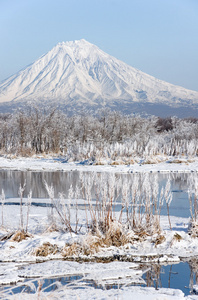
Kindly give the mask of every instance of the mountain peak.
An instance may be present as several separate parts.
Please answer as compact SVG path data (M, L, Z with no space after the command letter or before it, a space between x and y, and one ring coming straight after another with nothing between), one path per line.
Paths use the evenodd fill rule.
M35 101L43 103L44 100L52 103L61 104L63 107L74 111L86 108L97 109L95 108L107 107L129 113L134 111L137 106L141 109L149 106L156 107L162 104L171 108L183 107L183 108L195 106L198 107L198 92L191 91L168 83L157 79L138 70L130 66L107 54L96 46L83 39L79 40L58 43L54 48L26 68L4 81L0 85L0 103L4 103L10 105L10 103L25 103L28 101Z
M73 61L80 60L87 58L89 56L91 57L95 51L95 56L99 49L99 48L93 44L90 43L84 39L79 39L81 40L77 40L65 42L61 42L57 44L54 48L45 55L55 55L59 54L60 56L61 52L63 57L64 53L69 55Z
M62 47L67 46L69 47L74 46L79 46L94 45L90 43L84 39L80 39L81 40L66 41L60 42L54 47L59 46L64 46Z

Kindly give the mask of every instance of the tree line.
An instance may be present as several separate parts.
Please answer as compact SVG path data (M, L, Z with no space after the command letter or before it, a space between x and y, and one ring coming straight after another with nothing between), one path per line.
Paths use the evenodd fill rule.
M95 160L101 158L110 159L114 160L118 158L141 157L160 155L167 155L174 156L179 155L198 156L198 118L179 119L175 117L161 118L155 116L144 118L138 115L123 115L118 112L107 111L103 110L96 116L86 114L69 116L57 109L41 109L37 107L32 107L12 114L0 114L0 154L11 154L27 156L42 153L63 154L67 159L74 160L81 160L86 159Z

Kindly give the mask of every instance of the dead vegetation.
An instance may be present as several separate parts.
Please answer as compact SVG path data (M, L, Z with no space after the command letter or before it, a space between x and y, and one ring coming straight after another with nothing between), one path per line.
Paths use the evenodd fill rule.
M116 222L112 222L110 225L108 230L104 233L98 230L94 234L90 232L85 236L83 238L79 243L75 242L72 244L66 244L62 252L63 257L67 257L75 255L92 255L100 251L102 247L103 248L106 248L112 246L119 247L124 245L133 241L132 237L129 233L125 233L123 230L122 225Z
M21 241L32 237L32 235L26 232L18 230L19 231L12 231L7 233L0 237L0 241L10 240L12 242L21 242Z
M58 246L56 244L52 245L51 243L47 242L45 243L44 243L39 247L35 249L34 254L37 256L41 256L45 257L52 254L53 255L57 253L58 252L59 252Z
M23 231L18 230L20 231L15 232L12 236L10 240L10 241L15 242L21 242L21 241L31 237L33 236L28 233Z
M7 232L9 233L4 234L0 237L0 241L4 241L8 240L13 236L15 232L13 231L11 232Z
M51 203L49 210L49 231L59 230L73 234L78 234L83 226L83 233L82 238L71 244L66 244L63 249L58 249L58 247L49 243L45 243L36 249L33 253L37 256L46 256L60 252L63 257L70 257L74 255L92 255L98 252L103 248L114 247L120 247L129 244L140 243L146 240L150 241L156 247L165 242L166 238L160 227L160 215L162 206L165 201L167 207L168 217L171 230L171 225L169 211L169 206L172 199L170 177L164 187L159 188L158 180L156 175L149 177L149 174L134 175L132 182L130 183L126 180L121 181L117 179L115 174L103 174L91 173L86 177L80 174L81 183L81 187L77 186L75 190L71 185L68 195L69 199L65 199L63 194L59 194L59 199L55 199L53 186L50 187L45 183ZM31 194L27 206L26 222L24 222L23 195L25 184L20 190L20 226L21 229L16 232L6 234L0 238L1 241L8 239L12 241L19 242L30 237L27 231L28 226L29 210L31 202ZM189 226L188 233L194 238L198 237L197 200L197 178L192 184L189 195L191 211L191 221ZM81 204L84 200L84 220L79 225L78 206L78 202L79 198ZM181 234L175 233L170 244L170 247L175 242L180 242L182 238Z
M87 256L92 255L98 252L104 245L103 246L102 241L99 237L93 236L90 234L86 235L80 244L80 242L75 242L70 245L71 244L66 244L61 253L64 258L66 258L74 256L86 255Z
M173 239L176 241L180 242L182 239L181 235L177 233L175 233Z
M137 231L128 230L121 224L113 220L109 225L108 231L104 232L99 231L99 229L94 232L90 232L85 236L83 237L81 241L70 244L66 244L61 253L63 257L68 258L72 256L87 255L85 256L92 255L102 250L102 248L107 248L112 246L116 247L120 247L130 243L131 244L138 242L142 242L151 236L144 229ZM165 240L165 236L157 234L154 242L156 246L164 242Z
M154 235L156 236L154 241L155 247L165 241L165 236L161 233L160 218L161 208L165 199L168 208L172 199L170 189L170 179L167 183L165 187L160 190L156 175L152 181L151 181L148 175L140 176L135 176L131 186L127 181L119 182L116 178L114 174L108 175L101 175L100 177L96 174L91 174L86 181L84 176L81 177L82 187L81 191L85 204L86 227L88 231L80 241L70 244L66 244L62 252L63 257L67 257L83 255L92 255L98 252L103 248L112 247L120 247L129 243L131 244L144 241ZM71 222L70 204L73 198L71 197L69 204L60 206L63 201L59 200L58 204L54 206L62 220L63 225L69 232L74 231ZM70 197L79 194L70 188ZM116 213L115 208L119 200L120 210ZM93 191L94 189L96 200L94 204L92 203ZM52 193L48 192L51 188L47 187L48 193L52 200Z
M156 246L157 246L163 243L166 239L164 235L158 235L153 241L155 245Z
M175 233L170 243L170 247L171 247L176 243L181 241L182 240L182 236L180 234L176 233Z
M103 248L112 247L120 247L130 243L141 242L155 235L156 237L154 242L155 246L159 245L165 241L165 237L161 234L160 221L160 212L164 201L168 201L167 208L172 200L170 189L170 179L164 188L159 189L159 185L156 176L151 180L148 174L141 176L135 176L131 185L126 181L122 182L116 179L115 174L108 175L104 174L100 175L91 173L87 178L81 174L81 189L70 187L68 195L69 200L65 201L63 194L59 194L59 199L55 199L53 187L45 184L51 203L49 220L50 222L49 226L50 230L54 230L60 227L63 231L78 234L83 225L87 233L84 233L83 238L77 242L65 245L61 252L63 257L70 257L74 255L92 255L98 252ZM78 199L80 196L84 199L85 219L85 224L79 226L78 209ZM41 255L43 256L54 253L54 249L48 245L44 245L36 250L36 255ZM116 204L120 204L120 210L115 212ZM93 205L93 192L94 191L96 200ZM76 219L71 222L72 212ZM74 209L71 213L71 207ZM56 224L58 219L59 225Z

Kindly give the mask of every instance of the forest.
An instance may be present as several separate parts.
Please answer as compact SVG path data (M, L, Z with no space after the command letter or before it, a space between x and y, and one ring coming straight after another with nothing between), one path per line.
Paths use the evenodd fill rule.
M87 160L91 163L102 163L103 159L115 164L121 162L127 164L133 163L138 159L142 158L151 163L158 157L185 157L192 158L198 156L198 118L180 119L176 117L161 118L153 116L144 118L139 115L122 115L122 113L102 110L96 117L90 114L75 115L70 116L57 109L41 109L37 107L32 107L25 110L16 112L12 114L0 114L0 155L30 156L37 154L43 154L60 155L64 156L66 161L80 161Z

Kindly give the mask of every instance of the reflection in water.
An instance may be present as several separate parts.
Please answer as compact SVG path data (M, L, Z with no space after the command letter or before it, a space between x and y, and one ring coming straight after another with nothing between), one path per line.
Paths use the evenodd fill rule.
M0 171L0 190L3 188L7 198L18 197L18 191L20 184L23 185L26 181L26 189L24 194L25 198L31 189L33 194L32 193L33 198L49 198L45 188L45 180L49 185L53 185L55 190L55 196L57 197L59 192L62 192L67 195L70 185L76 186L76 185L79 180L79 173L74 171L66 172L42 172L20 171L13 171L7 170L9 171Z
M48 278L36 280L31 280L29 279L25 280L23 284L19 284L14 287L11 288L7 286L8 287L2 287L2 289L0 289L0 291L6 291L6 293L11 294L25 293L30 294L34 294L40 290L42 290L42 292L52 292L56 290L62 286L67 285L71 283L79 280L83 278L83 276L77 275L73 276Z
M160 276L161 266L159 264L155 264L150 266L150 270L146 272L145 276L144 277L144 278L146 282L146 286L149 287L155 287L155 289L157 289L161 287L162 287L162 285Z
M26 187L24 195L25 198L31 189L33 198L49 198L45 188L45 180L49 185L53 185L55 192L55 197L58 197L58 193L60 192L64 194L67 199L68 193L71 184L75 190L76 185L81 186L80 176L80 172L76 171L63 172L59 171L53 172L41 172L0 170L0 192L3 188L7 199L8 198L13 198L18 197L18 191L20 184L23 185L26 181ZM173 198L170 208L170 215L173 215L183 217L190 217L188 196L187 193L193 174L183 173L170 173L166 174L160 173L154 174L152 173L147 175L143 174L116 174L116 182L119 181L121 186L125 185L129 187L130 190L134 181L137 177L143 180L145 176L149 176L151 183L156 176L160 187L165 186L169 177L171 180L171 187ZM94 175L90 172L82 172L82 177L86 178L94 176L97 176L97 180L103 184L101 179L104 173L98 173ZM167 214L166 206L164 205L161 212L162 216ZM96 198L92 188L92 198Z
M188 260L188 261L190 269L190 288L192 292L193 290L193 285L196 285L194 284L198 285L198 258L194 257Z
M183 291L185 295L189 295L192 291L192 287L195 282L191 276L191 272L189 264L185 262L186 263L182 263L164 266L159 266L161 265L155 264L151 265L150 270L142 277L144 278L146 282L148 287L154 287L155 289L162 288L168 288L179 289Z
M146 282L148 287L155 287L156 289L161 288L168 288L179 289L183 291L185 295L188 295L194 293L193 286L198 284L198 260L196 257L188 260L188 262L184 262L177 264L170 265L164 266L156 265L158 264L151 265L150 270L142 277L144 278Z
M193 285L197 283L197 272L198 262L193 261L182 263L164 266L158 264L146 265L142 264L140 267L144 270L145 269L149 269L145 274L144 272L143 279L145 280L145 284L139 283L133 283L133 279L131 279L131 283L124 284L126 286L130 286L139 285L149 287L154 287L155 289L164 288L169 288L178 289L182 290L185 295L193 294ZM88 280L84 277L80 275L73 276L68 276L49 278L34 280L28 279L23 283L10 288L11 287L2 287L2 291L6 291L11 294L17 294L23 292L31 294L38 292L38 289L41 288L43 292L52 292L61 287L67 286L73 289L84 288L89 287L105 289L116 289L120 288L123 284L120 284L119 280L114 279L114 283L110 284L104 281L103 285L95 280Z

